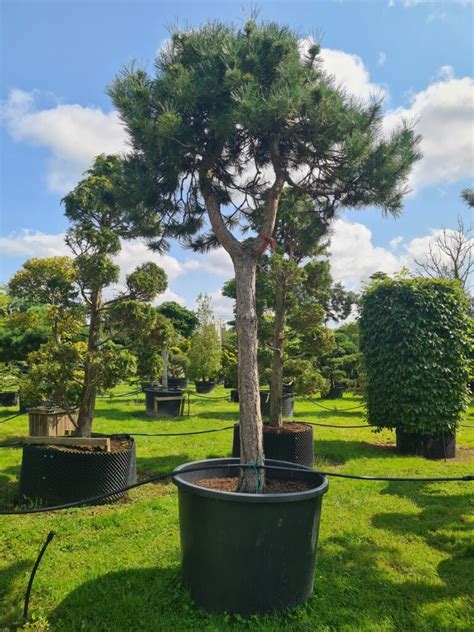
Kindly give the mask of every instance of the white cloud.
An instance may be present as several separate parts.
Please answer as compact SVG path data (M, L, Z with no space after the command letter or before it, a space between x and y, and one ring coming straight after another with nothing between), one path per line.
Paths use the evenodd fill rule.
M442 183L452 183L461 179L471 177L474 173L474 119L473 115L474 101L474 80L466 77L461 79L452 78L431 84L424 90L412 96L410 106L398 108L387 113L384 120L384 128L388 134L403 118L413 122L417 131L423 136L420 148L424 157L414 168L410 183L413 188L418 189Z
M330 74L334 76L336 80L343 88L356 97L366 100L375 97L378 99L386 99L388 96L388 92L385 87L371 82L369 74L362 59L358 55L347 53L341 50L328 49L322 48L321 55L324 69Z
M395 250L400 246L404 239L402 236L397 236L390 240L389 245L389 246L391 250Z
M30 230L23 230L17 233L12 233L6 237L0 237L0 247L3 257L21 257L25 258L40 257L46 257L70 255L70 252L65 243L63 234L46 234L41 232Z
M378 271L383 271L389 274L396 272L401 268L400 259L386 248L375 246L372 241L372 232L363 224L339 219L334 222L330 248L331 273L335 281L343 283L347 288L356 290L360 288L361 283L368 280L371 274Z
M221 290L216 291L211 293L210 294L212 305L214 311L215 317L225 320L234 320L234 301L231 299L222 295Z
M222 248L216 248L216 249L202 255L195 259L189 259L185 261L183 265L186 270L203 270L214 274L220 276L230 277L234 275L234 270L232 260L226 251Z
M379 84L372 83L368 72L361 57L356 54L352 54L336 49L322 48L320 54L320 59L322 63L322 67L328 74L333 75L338 85L341 85L346 91L355 96L364 100L368 100L373 97L380 98L385 98L389 97L387 89ZM305 57L309 47L315 44L315 40L311 37L299 39L300 56Z
M449 65L444 65L439 68L438 73L439 78L443 80L449 80L453 79L455 74L453 66Z
M385 64L386 60L387 57L385 52L381 51L378 56L377 63L378 66L382 66Z
M53 192L63 194L72 188L95 156L101 153L119 153L126 149L126 134L115 111L107 113L98 108L81 106L77 104L65 105L61 104L45 109L38 109L34 93L16 89L10 92L7 100L2 103L0 113L3 123L14 140L49 148L51 155L48 166L47 180L49 189Z

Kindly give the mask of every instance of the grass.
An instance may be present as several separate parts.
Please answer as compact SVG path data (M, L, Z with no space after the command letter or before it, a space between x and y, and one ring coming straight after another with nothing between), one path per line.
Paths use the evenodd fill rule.
M314 594L305 606L292 612L244 620L234 616L209 614L197 608L180 585L180 561L177 495L171 482L145 486L131 492L128 499L116 504L28 516L0 517L0 630L20 621L24 594L33 562L49 530L58 531L40 566L33 589L30 606L33 621L29 629L63 631L197 631L246 630L272 632L424 632L466 632L474 629L474 606L471 600L474 581L473 483L440 483L434 484L371 482L332 479L324 500ZM458 457L448 462L395 455L393 432L376 433L369 429L338 429L315 427L316 467L337 472L407 476L456 476L474 472L474 431L463 427L458 434ZM99 400L94 429L101 432L179 432L229 426L237 417L238 405L224 400L194 402L189 416L175 421L151 421L144 418L144 401L117 397ZM185 461L230 454L232 431L209 434L167 438L137 437L137 460L140 479L166 471ZM322 410L309 402L297 401L296 419L353 425L365 421L361 409L347 410L361 403L358 398L346 395L342 401L321 403L339 412ZM15 500L22 451L15 448L0 449L0 507L11 506ZM27 415L0 425L0 442L16 439L27 434ZM0 409L0 421L10 416L11 409ZM472 407L468 423L474 424ZM215 396L229 392L219 388Z

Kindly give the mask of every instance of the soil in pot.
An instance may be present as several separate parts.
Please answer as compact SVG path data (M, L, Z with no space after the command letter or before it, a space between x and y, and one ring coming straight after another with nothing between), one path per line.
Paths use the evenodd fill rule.
M174 418L184 414L184 402L183 391L179 389L170 389L166 390L158 388L145 389L146 401L146 416L153 418Z
M196 391L197 393L204 394L209 393L213 391L216 385L216 382L212 381L199 381L195 383Z
M48 504L57 504L83 500L104 494L111 493L102 503L114 502L123 496L123 492L110 493L136 482L136 453L134 439L127 435L122 435L111 438L111 452L95 447L77 447L28 444L23 446L23 452L20 476L20 497Z
M314 449L313 430L312 426L302 423L287 422L277 428L268 424L263 424L263 445L266 458L280 460L298 464L307 467L313 467L314 461ZM240 456L240 425L235 423L234 430L232 452L232 456L235 458Z
M441 459L454 458L456 455L456 436L455 432L447 432L439 435L431 436L422 435L415 433L409 433L397 428L396 433L396 444L397 450L400 454L409 455L417 455L432 459Z
M323 494L327 491L328 483L323 476L311 470L293 465L294 470L267 470L266 476L268 488L266 494L246 494L210 489L211 485L221 486L223 482L211 483L211 479L225 479L228 486L236 485L235 475L238 468L228 466L240 464L238 459L214 459L181 466L174 471L173 482L178 486L183 582L198 605L210 611L237 613L244 616L288 609L303 604L311 594L314 582L316 553ZM197 472L186 472L186 468L208 465L214 467ZM291 467L288 463L267 460L265 464L283 467ZM289 489L291 485L306 488L300 491ZM278 491L271 491L273 484Z

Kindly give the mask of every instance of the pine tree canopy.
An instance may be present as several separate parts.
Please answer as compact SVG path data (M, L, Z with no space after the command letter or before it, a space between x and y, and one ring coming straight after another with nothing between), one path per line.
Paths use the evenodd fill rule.
M226 249L232 253L232 229L253 228L259 234L271 237L274 225L271 213L263 214L257 229L254 214L258 206L275 204L276 194L288 185L310 196L318 213L330 219L339 207L357 208L372 205L394 215L400 211L410 169L420 155L417 148L419 139L408 124L404 124L387 137L383 135L381 102L363 102L348 95L324 70L317 45L309 43L285 25L250 21L242 26L213 22L194 29L173 32L170 44L160 50L152 76L136 66L125 68L109 87L109 92L130 136L131 149L125 161L125 171L134 184L135 206L160 223L160 235L150 240L157 250L167 249L170 238L178 238L196 249L205 249L216 244L216 221L225 229ZM219 219L211 220L214 230L210 231L205 219L205 210L215 209ZM249 247L262 248L257 238L249 239Z

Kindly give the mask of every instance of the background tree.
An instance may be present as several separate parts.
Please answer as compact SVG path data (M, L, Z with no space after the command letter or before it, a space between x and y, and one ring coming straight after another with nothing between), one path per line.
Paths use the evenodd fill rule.
M471 274L474 268L474 262L473 258L474 246L473 230L471 225L467 226L459 215L455 231L444 228L440 234L430 241L428 251L423 260L415 260L420 274L434 278L441 278L458 280L466 292L469 288Z
M177 334L185 338L190 338L192 335L199 321L195 313L188 309L173 301L161 303L157 308L157 312L165 316L170 319Z
M415 133L404 124L387 139L381 134L381 107L379 103L361 103L351 98L325 74L318 57L319 45L311 44L301 53L300 35L275 23L258 23L252 19L241 27L214 22L185 32L173 31L170 45L158 54L155 77L136 67L123 70L108 90L131 138L132 148L125 165L136 184L137 199L145 209L155 210L162 234L152 245L163 250L173 237L186 241L199 250L219 244L231 255L236 277L236 328L238 333L241 442L241 462L262 464L263 458L257 354L257 322L255 296L257 261L272 239L283 187L290 185L308 194L327 217L339 207L379 206L391 214L399 211L411 165L419 157ZM257 475L264 486L263 470L242 469L239 490L255 492ZM240 240L240 230L254 227L251 238ZM258 223L251 221L256 208L261 209Z
M188 355L189 363L189 374L190 378L196 381L215 381L220 374L222 366L222 357L221 344L214 323L214 314L209 295L200 293L197 299L197 307L196 314L198 321L197 329L191 339Z
M337 386L342 385L353 390L359 390L363 379L362 364L362 358L359 343L359 330L357 322L343 324L333 331L334 341L334 346L329 353L324 356L321 360L321 371L324 377L329 381L330 389L334 393Z

